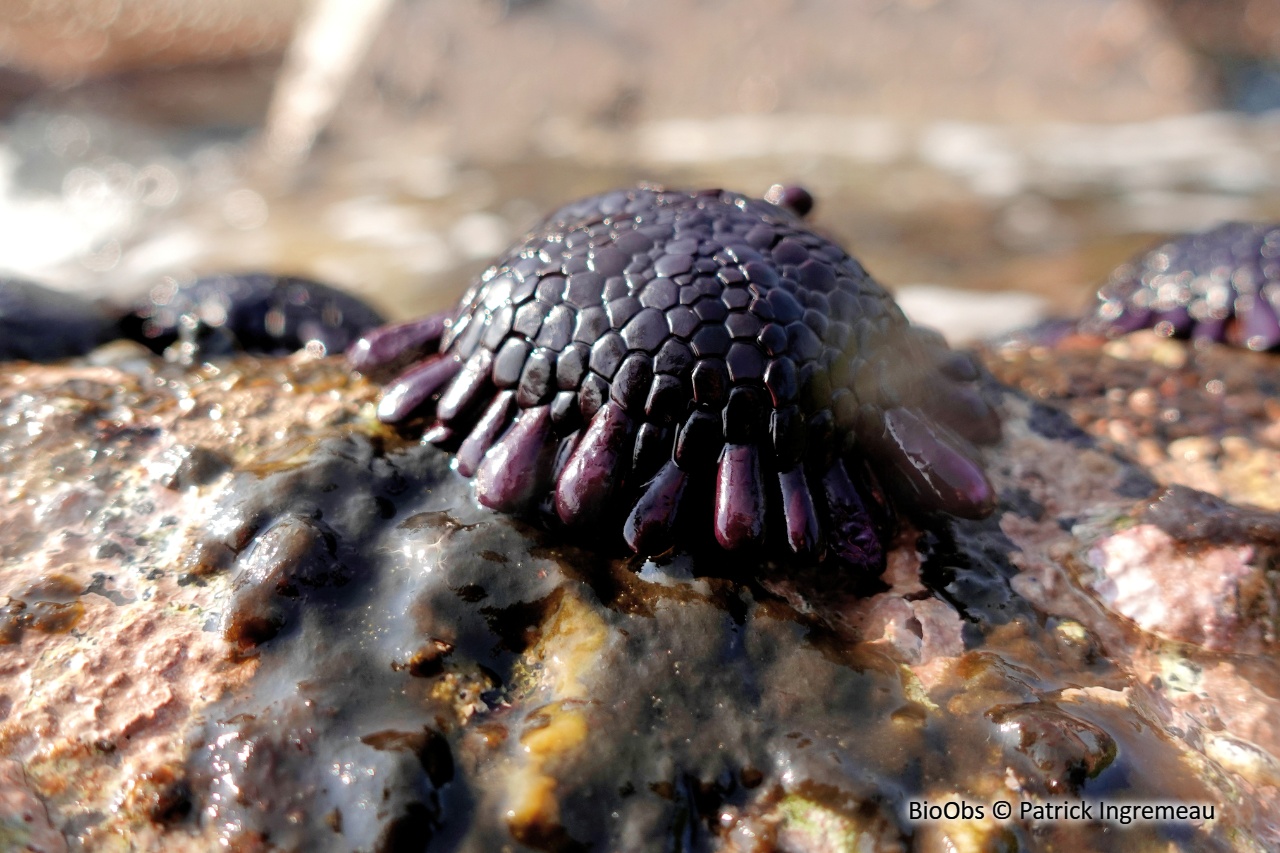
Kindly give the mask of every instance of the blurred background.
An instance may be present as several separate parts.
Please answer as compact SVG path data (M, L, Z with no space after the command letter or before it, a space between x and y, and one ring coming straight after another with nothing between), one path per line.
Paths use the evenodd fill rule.
M125 303L163 280L219 270L264 270L308 275L357 292L397 319L449 304L490 258L559 202L644 178L678 186L722 186L758 195L774 182L805 184L818 197L815 225L843 242L923 320L961 338L1080 308L1110 268L1164 234L1234 218L1280 218L1280 3L1278 0L198 0L6 0L0 7L0 271Z

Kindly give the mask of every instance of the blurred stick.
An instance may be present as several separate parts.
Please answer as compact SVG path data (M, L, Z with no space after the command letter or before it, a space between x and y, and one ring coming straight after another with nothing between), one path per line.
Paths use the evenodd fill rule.
M262 153L273 177L286 182L306 159L319 135L329 123L340 99L369 48L392 4L392 0L314 0L301 21L288 49L274 90L265 125Z

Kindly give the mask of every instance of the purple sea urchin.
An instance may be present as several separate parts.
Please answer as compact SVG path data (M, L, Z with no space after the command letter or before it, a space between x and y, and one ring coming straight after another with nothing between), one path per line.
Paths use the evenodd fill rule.
M186 363L242 352L280 356L306 347L319 354L340 352L363 333L385 322L381 316L359 299L321 283L301 278L258 273L209 275L181 285L172 282L152 288L145 299L128 311L18 279L0 277L0 360L17 358L47 361L76 356L117 337L132 338L159 353L171 348L175 356Z
M456 470L475 479L478 500L499 511L524 512L540 503L570 528L589 529L615 516L631 549L657 554L677 544L679 519L710 527L723 549L740 549L771 538L799 555L833 553L845 563L880 568L882 529L867 508L882 488L906 511L941 511L977 518L991 511L995 498L972 446L998 438L998 418L973 385L979 371L969 356L951 351L937 334L910 325L887 292L846 252L799 222L811 203L806 192L775 192L772 203L720 190L683 192L644 187L597 195L557 210L480 277L455 311L378 329L359 340L347 356L363 372L417 360L386 387L378 412L383 422L400 423L431 415L425 438L456 452Z
M1230 222L1202 232L1181 236L1116 269L1098 292L1098 304L1081 325L1085 331L1117 336L1142 328L1152 328L1163 335L1228 342L1255 350L1272 350L1280 347L1280 225Z
M158 352L177 343L184 359L224 356L243 351L281 356L309 346L318 348L320 354L343 352L360 334L383 323L383 318L358 298L321 283L304 278L257 273L223 274L205 276L185 284L157 287L120 322L124 333Z

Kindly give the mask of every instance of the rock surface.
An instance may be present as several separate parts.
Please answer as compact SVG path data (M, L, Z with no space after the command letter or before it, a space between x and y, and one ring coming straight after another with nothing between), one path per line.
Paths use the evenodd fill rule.
M578 548L558 535L481 510L441 452L408 443L374 424L374 388L351 380L332 359L240 360L189 372L119 346L61 366L10 365L0 377L0 591L8 595L0 631L0 846L19 849L310 850L1263 850L1280 845L1280 666L1276 659L1276 486L1261 474L1280 444L1274 362L1144 339L1051 352L1013 343L985 354L1004 382L1005 441L986 455L1002 507L987 521L944 519L900 535L882 583L856 587L808 566L747 566L690 554L651 563ZM1214 805L1216 821L1201 823L1030 822L1017 806L1076 798ZM910 801L984 805L981 820L913 822ZM992 818L995 800L1014 803L1014 820Z

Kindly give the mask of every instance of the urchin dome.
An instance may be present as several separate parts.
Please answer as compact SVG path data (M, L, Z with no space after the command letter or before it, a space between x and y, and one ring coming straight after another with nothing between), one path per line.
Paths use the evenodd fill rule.
M520 513L545 501L566 526L585 528L618 517L625 540L641 553L659 553L675 544L681 517L709 525L721 546L733 550L762 540L770 529L798 554L832 550L848 562L878 563L880 533L865 506L882 488L908 509L978 516L990 511L993 496L970 443L992 440L1000 429L994 413L972 385L978 370L969 357L950 351L937 334L910 326L890 295L842 248L807 228L789 208L723 190L688 192L642 187L587 198L556 211L481 276L453 313L383 328L362 340L349 354L354 366L367 371L417 351L425 355L386 388L378 415L393 424L430 413L427 438L456 451L456 470L475 478L478 499L492 508Z

